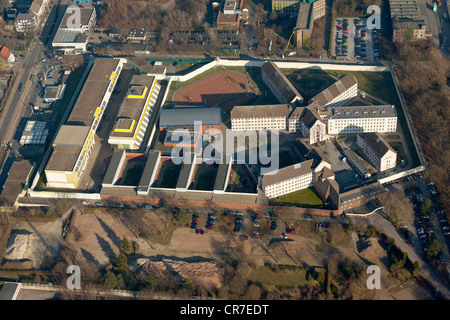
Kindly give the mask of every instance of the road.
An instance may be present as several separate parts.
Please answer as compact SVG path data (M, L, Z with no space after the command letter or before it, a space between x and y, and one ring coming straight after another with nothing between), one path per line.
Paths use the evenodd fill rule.
M437 272L429 263L424 260L422 256L418 254L416 248L405 242L391 223L379 213L375 213L367 218L367 222L386 234L390 238L395 238L395 245L399 247L400 250L407 253L410 260L414 262L419 261L421 268L421 273L422 277L428 281L434 288L438 288L444 299L449 300L450 298L450 291L449 287L442 279ZM360 218L353 218L356 219L362 219Z
M7 100L0 119L0 140L4 142L12 142L15 132L19 122L22 117L31 115L31 107L29 106L30 98L33 95L35 88L34 84L29 79L32 72L36 71L36 67L42 58L42 46L33 41L30 46L22 61L19 61L14 67L16 76L10 92L14 92L14 94L8 96ZM25 86L22 93L18 92L18 87L21 82Z

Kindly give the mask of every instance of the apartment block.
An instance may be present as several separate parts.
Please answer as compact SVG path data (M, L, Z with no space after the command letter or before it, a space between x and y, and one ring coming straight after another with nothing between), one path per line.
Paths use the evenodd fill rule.
M379 106L351 106L334 108L330 108L327 124L328 128L328 134L334 135L347 134L355 134L369 132L379 132L383 133L390 132L396 132L397 128L397 117L395 107L392 105L381 105Z
M370 163L379 171L383 171L391 169L395 167L397 159L397 154L385 139L377 132L362 134L357 135L357 143L369 160Z

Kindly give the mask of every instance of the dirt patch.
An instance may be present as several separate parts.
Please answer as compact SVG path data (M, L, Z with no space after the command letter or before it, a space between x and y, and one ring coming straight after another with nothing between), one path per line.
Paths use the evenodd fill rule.
M32 253L36 244L37 240L38 240L36 235L23 230L12 230L8 245L6 249L5 259L10 260L19 260L28 259L32 257Z
M50 267L56 260L62 247L66 244L62 234L63 226L70 214L71 210L52 222L42 222L22 221L15 223L8 239L2 268L9 268L13 267L19 269L40 269ZM20 262L28 262L24 264Z
M155 260L155 258L152 257L148 258L140 258L136 261L135 272L137 279L143 280L151 271L159 278L163 277L164 273L169 271L172 272L179 277L183 279L188 278L195 283L207 288L218 288L221 286L220 269L215 261L185 261L177 259L160 258L159 260Z
M197 81L177 91L174 96L174 103L181 105L200 105L210 107L215 105L223 101L229 100L242 91L248 86L244 76L235 72L226 72L224 71L215 73L207 77Z

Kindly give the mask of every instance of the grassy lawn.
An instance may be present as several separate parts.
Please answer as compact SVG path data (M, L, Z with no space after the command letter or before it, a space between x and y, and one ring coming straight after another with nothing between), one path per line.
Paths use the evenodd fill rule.
M272 287L285 288L301 286L307 284L306 275L306 269L300 268L293 268L290 270L279 270L274 272L268 266L263 266L258 269L253 275L251 280L256 283L259 283L266 287Z
M162 177L161 187L168 188L174 188L176 185L177 181L177 177L179 173L179 168L175 167L170 167L165 170L163 178Z
M124 179L124 185L136 185L138 184L144 167L137 165L128 170Z
M196 187L197 190L212 190L214 186L214 179L212 179L211 174L205 173L199 175Z
M393 104L397 106L401 106L399 98L396 91L395 86L392 80L391 74L388 72L380 72L342 71L326 71L327 73L332 75L341 77L347 74L353 74L356 78L358 82L358 88L387 102Z
M322 201L316 193L312 188L308 188L290 193L279 197L279 199L274 198L270 200L270 205L281 205L279 206L287 205L291 205L303 207L309 207L311 208L316 207L320 208L323 203Z

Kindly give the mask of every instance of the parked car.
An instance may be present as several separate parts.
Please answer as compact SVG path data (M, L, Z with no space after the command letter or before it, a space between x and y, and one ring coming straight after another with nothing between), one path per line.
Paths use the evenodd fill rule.
M277 222L273 220L272 222L271 220L270 230L275 230L277 227Z

